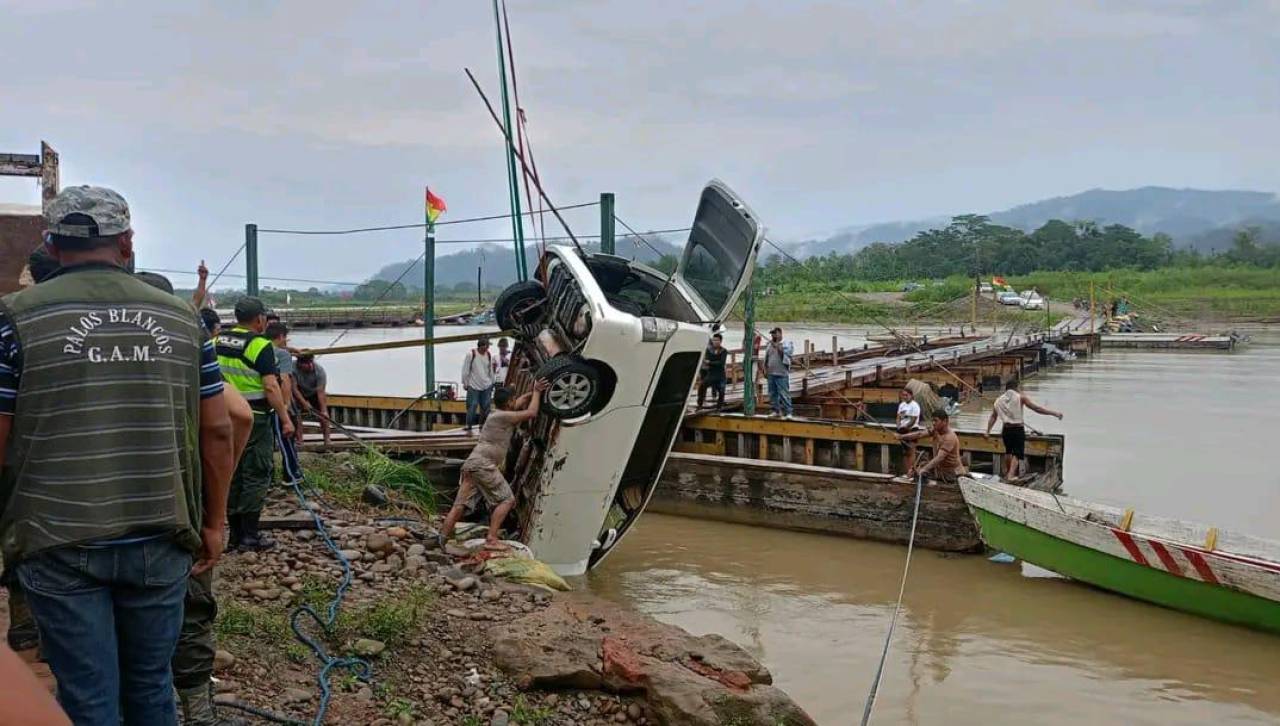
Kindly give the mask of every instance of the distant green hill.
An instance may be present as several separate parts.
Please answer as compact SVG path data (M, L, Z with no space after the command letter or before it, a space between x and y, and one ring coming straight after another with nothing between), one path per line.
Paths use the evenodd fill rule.
M1149 235L1161 232L1170 236L1178 246L1192 247L1207 252L1212 249L1225 250L1237 229L1253 226L1261 228L1264 239L1280 241L1280 198L1275 193L1254 191L1179 189L1151 186L1128 190L1093 189L1078 194L1042 200L987 214L991 222L1030 231L1053 219L1072 221L1094 221L1100 226L1120 224ZM885 223L846 229L825 238L792 244L792 250L805 256L852 252L875 242L900 242L922 231L944 225L949 217ZM956 210L957 214L974 210Z

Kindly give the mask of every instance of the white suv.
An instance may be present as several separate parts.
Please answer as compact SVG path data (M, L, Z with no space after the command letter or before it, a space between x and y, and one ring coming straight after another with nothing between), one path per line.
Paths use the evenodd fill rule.
M749 282L764 232L755 214L724 184L714 180L703 190L686 247L672 276L613 254L581 254L572 247L549 247L539 265L541 279L517 283L503 292L494 306L499 327L515 332L517 340L507 384L518 391L529 390L535 377L549 379L539 419L517 435L506 466L519 501L515 510L519 539L529 545L537 557L564 575L581 574L601 561L641 514L657 483L684 414L711 332L726 318Z

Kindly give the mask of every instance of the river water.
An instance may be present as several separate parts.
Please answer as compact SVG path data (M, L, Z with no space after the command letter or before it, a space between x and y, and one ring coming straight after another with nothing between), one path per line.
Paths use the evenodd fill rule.
M1147 605L1014 565L994 564L979 556L954 556L917 549L875 713L875 724L1280 724L1280 639ZM745 647L770 668L777 683L822 724L857 724L874 673L901 577L905 547L650 514L587 581L590 589L696 633L720 633ZM1114 351L1038 374L1024 388L1034 399L1066 413L1065 421L1035 417L1036 428L1066 434L1065 479L1069 494L1280 539L1280 470L1266 453L1280 425L1280 333L1257 333L1253 344L1233 353ZM332 391L413 395L421 391L421 353L397 351L333 358L329 365ZM965 428L982 425L988 408L974 401L960 420ZM367 342L370 336L412 334L407 331L355 331L342 342ZM464 346L436 354L454 368L459 367ZM813 329L805 332L829 347L830 331ZM840 345L859 344L858 335L848 335Z

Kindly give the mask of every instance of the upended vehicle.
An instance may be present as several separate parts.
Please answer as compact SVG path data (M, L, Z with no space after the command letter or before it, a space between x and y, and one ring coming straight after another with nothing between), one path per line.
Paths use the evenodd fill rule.
M495 302L496 323L516 335L512 365L505 383L519 393L530 390L536 378L548 380L539 418L516 433L507 462L507 474L518 499L514 511L516 538L528 545L537 557L563 575L581 574L601 561L634 524L650 499L680 427L710 334L726 318L749 282L765 231L756 216L725 184L712 180L702 192L687 243L671 275L621 256L582 252L567 246L549 246L539 263L537 279L510 285Z

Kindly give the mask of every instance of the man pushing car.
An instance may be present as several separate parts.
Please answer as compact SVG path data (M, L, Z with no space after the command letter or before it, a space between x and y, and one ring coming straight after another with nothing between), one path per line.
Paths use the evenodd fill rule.
M437 541L442 549L452 534L474 489L478 489L488 504L493 508L485 545L486 549L503 549L497 538L498 530L515 504L515 498L503 471L512 434L520 423L538 417L542 393L549 386L545 380L536 380L533 391L515 398L511 388L503 387L494 392L493 403L496 409L483 423L476 445L461 467L460 485L456 498L442 525Z

